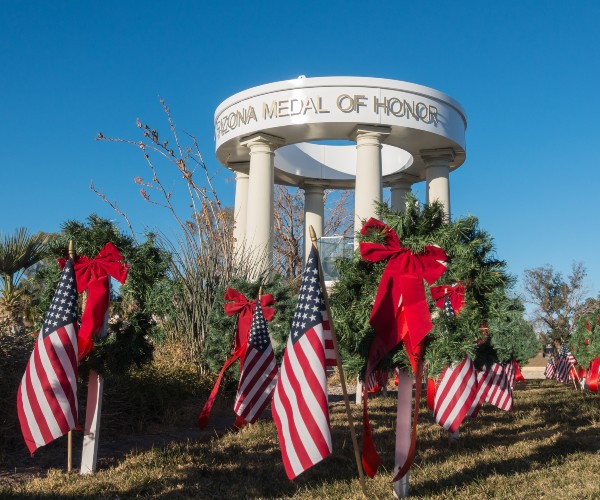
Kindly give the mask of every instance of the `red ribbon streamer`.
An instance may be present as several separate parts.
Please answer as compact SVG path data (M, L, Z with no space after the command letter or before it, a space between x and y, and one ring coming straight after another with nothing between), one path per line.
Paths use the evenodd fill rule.
M445 295L448 295L453 309L456 315L458 315L465 305L465 287L462 283L458 283L453 286L444 285L442 286L435 286L430 288L431 297L436 302L436 306L441 309L444 309Z
M416 254L401 245L397 235L390 227L371 217L360 230L363 235L373 230L382 232L385 238L384 244L360 242L360 250L362 258L373 262L384 260L388 261L380 282L369 322L376 333L370 348L365 379L367 379L383 357L402 341L408 355L415 375L417 384L415 414L418 418L418 400L420 396L423 339L433 327L423 284L424 280L431 284L437 280L446 270L446 253L439 247L428 245L422 254ZM363 426L363 447L362 460L365 471L370 477L374 476L380 463L380 458L373 444L372 433L368 417L368 400L366 387L364 391ZM411 465L414 452L417 418L413 418L413 429L411 446L407 461L400 470L401 472Z
M596 357L595 359L591 361L589 368L586 375L588 389L593 392L598 392L599 387L600 367L600 358Z
M513 358L512 363L513 363L513 367L515 374L515 381L517 382L521 382L526 383L526 381L524 377L521 372L520 365L517 360Z
M232 288L228 288L225 294L224 299L231 302L224 304L224 310L227 316L232 316L239 313L236 329L233 353L225 362L220 371L218 377L210 394L198 418L199 428L204 429L208 423L211 411L217 396L223 376L227 369L238 359L240 359L240 372L242 370L251 324L252 318L256 305L256 300L250 301L240 292ZM271 321L276 311L271 307L275 302L272 294L265 294L261 296L261 304L264 316L267 321ZM242 422L237 418L234 427L238 428L242 428Z
M74 270L76 275L77 287L78 292L81 293L87 289L87 299L81 320L81 324L78 334L78 355L80 361L89 353L93 346L93 336L103 328L105 316L108 308L110 296L110 277L114 278L121 283L125 282L129 266L123 263L123 256L112 242L108 242L94 259L85 256L75 257L74 262ZM65 259L59 259L59 265L64 268Z
M427 405L429 409L433 412L434 410L434 404L436 389L437 389L435 380L431 378L428 378L427 393Z

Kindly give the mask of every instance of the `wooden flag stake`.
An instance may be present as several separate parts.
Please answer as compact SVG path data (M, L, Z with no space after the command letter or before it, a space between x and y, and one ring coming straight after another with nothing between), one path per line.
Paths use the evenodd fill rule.
M319 274L326 310L329 318L329 322L336 358L337 365L339 373L346 410L354 451L361 487L364 497L368 498L367 494L364 474L361 461L351 408L347 391L344 374L332 317L329 305L327 291L324 285L323 274L321 263L319 258ZM313 247L317 248L316 244L317 240L316 234L311 224L309 231Z
M68 430L67 447L67 471L69 474L72 470L72 430ZM72 262L75 258L74 245L71 239L69 242L68 249L69 258Z

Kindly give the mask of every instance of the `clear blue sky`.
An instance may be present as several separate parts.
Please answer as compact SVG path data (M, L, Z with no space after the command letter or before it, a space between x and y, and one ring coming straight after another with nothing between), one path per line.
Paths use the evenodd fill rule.
M232 94L255 85L304 76L374 76L409 81L442 90L462 103L468 113L467 162L451 176L452 215L474 214L495 239L499 257L507 260L513 274L547 263L567 273L573 260L584 262L589 272L589 284L594 294L600 290L600 235L596 209L600 184L599 142L600 90L600 1L410 2L264 2L120 1L2 2L0 21L0 170L0 231L6 232L23 225L32 230L56 231L67 218L82 219L91 212L110 218L117 216L88 189L91 179L128 213L139 230L170 220L162 210L144 204L132 177L149 175L141 157L126 146L95 141L96 133L137 139L136 116L167 132L157 97L166 98L178 127L197 135L208 166L214 169L213 112L219 103ZM232 204L234 184L223 179L218 185L225 202Z

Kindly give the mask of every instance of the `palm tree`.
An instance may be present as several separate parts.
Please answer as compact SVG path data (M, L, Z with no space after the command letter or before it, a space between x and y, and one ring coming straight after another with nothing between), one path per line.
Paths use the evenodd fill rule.
M19 228L12 234L0 235L0 286L0 303L1 317L11 323L15 322L18 318L21 300L26 290L19 287L19 282L26 270L41 260L47 246L48 236L41 232L33 235L24 228Z

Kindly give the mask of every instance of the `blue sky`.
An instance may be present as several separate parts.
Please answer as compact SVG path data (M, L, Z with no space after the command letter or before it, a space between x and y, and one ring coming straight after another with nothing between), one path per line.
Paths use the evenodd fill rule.
M56 231L65 220L95 213L112 219L117 216L88 189L91 180L128 213L138 230L156 225L166 228L170 219L163 210L143 203L132 177L149 175L137 151L126 146L95 141L96 133L138 140L137 117L166 132L167 128L157 97L165 97L178 128L196 134L209 168L219 167L214 154L213 114L220 101L248 87L299 76L368 76L398 79L433 87L457 99L468 112L467 162L451 176L452 215L474 214L495 239L498 254L518 276L524 269L550 263L567 274L573 260L585 262L592 294L600 291L599 235L596 209L600 185L599 136L600 44L598 40L600 1L413 2L211 2L174 1L169 4L150 0L142 2L3 1L0 19L0 143L1 147L0 232L6 232L23 225L32 230ZM223 174L218 187L225 202L232 204L234 183Z

